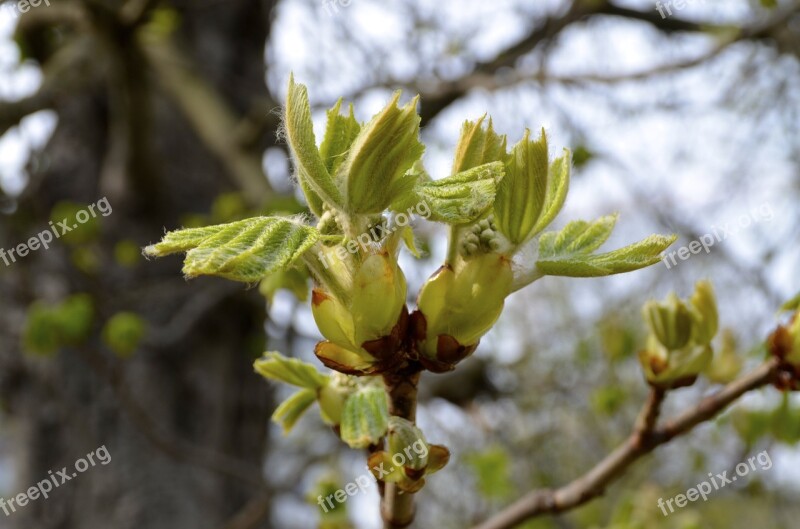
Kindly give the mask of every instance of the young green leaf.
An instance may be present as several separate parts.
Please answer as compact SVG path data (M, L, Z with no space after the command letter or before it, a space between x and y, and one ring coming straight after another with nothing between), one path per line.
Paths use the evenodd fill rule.
M257 217L222 225L173 231L166 234L160 243L145 248L145 254L158 257L179 252L187 252L183 269L187 277L195 277L201 275L213 275L244 282L256 282L273 272L287 269L321 237L317 230L286 218L268 217Z
M576 277L598 277L627 272L647 267L660 261L662 252L676 240L676 236L653 235L643 240L631 245L603 254L580 253L576 254L541 254L536 266L541 275L546 275Z
M499 162L492 162L472 168L442 179L420 183L414 190L413 196L409 196L403 202L391 206L397 211L402 211L411 205L424 202L428 205L431 212L429 220L451 224L465 224L477 220L487 212L493 203L497 186L504 176L503 164Z
M465 121L462 127L461 135L455 152L452 173L456 174L490 162L505 161L507 155L506 150L506 135L497 135L493 129L491 117L488 121L488 125L485 130L482 125L486 115L475 121Z
M360 389L349 397L346 401L342 415L340 427L340 433L342 440L352 448L366 448L377 443L386 433L388 428L388 404L386 394L383 388L378 386L369 386Z
M297 172L297 177L311 209L319 217L323 213L321 203L325 202L334 207L342 208L343 203L341 194L329 172L317 147L312 123L310 106L306 87L295 82L292 74L289 81L285 110L284 124L289 145Z
M505 177L499 186L495 203L495 220L500 231L515 245L523 244L532 237L545 203L548 186L548 148L546 135L543 129L539 141L530 140L530 131L526 130L522 140L514 146L506 161Z
M309 389L302 389L289 397L276 408L271 418L275 422L281 425L284 433L287 434L309 407L314 403L317 398L316 391Z
M569 223L559 232L546 232L539 238L539 246L540 258L546 258L554 256L566 257L589 254L599 248L610 237L617 220L617 214L602 217L591 223L584 221L573 221Z
M326 131L320 149L320 154L330 175L335 175L343 162L352 144L360 132L360 125L355 118L352 103L349 107L349 113L346 117L340 114L342 100L340 99L333 108L328 111Z
M402 108L397 106L400 95L399 90L384 109L373 117L371 121L364 126L351 146L345 163L340 166L337 173L337 180L343 181L346 189L346 210L353 214L379 214L389 207L395 197L414 185L416 179L413 174L408 172L421 157L425 148L419 141L419 128L420 118L416 110L418 96Z
M537 234L547 227L554 219L560 211L563 206L568 192L571 164L571 152L565 148L563 157L558 158L550 165L549 169L547 187L542 212L532 232L532 236Z
M706 280L697 282L694 293L690 299L693 319L695 320L692 331L692 337L694 342L698 344L705 345L709 344L717 333L718 327L718 314L716 301L713 288L710 282Z
M316 391L328 383L329 378L318 372L314 366L300 360L286 357L277 352L266 352L262 358L254 361L254 370L265 378Z

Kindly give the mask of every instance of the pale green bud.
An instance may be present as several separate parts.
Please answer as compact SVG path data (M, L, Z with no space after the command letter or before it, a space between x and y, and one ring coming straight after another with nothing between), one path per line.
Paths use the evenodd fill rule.
M648 338L647 347L639 352L639 359L648 382L653 385L669 389L693 384L700 373L706 370L713 356L713 352L710 346L688 345L681 349L675 350L668 350L652 335Z
M437 271L421 289L418 299L418 312L412 316L415 337L418 341L417 345L423 364L432 371L445 371L454 367L456 363L473 352L480 338L494 325L503 309L504 299L510 292L513 275L510 262L504 257L496 254L485 254L458 264L457 271L445 265Z
M712 285L707 281L701 281L696 284L695 291L690 299L692 306L692 313L694 321L692 331L692 340L698 344L709 344L718 331L718 316L717 307Z
M405 419L393 416L389 418L388 424L387 439L388 450L375 452L369 458L368 465L377 478L385 482L396 483L399 488L406 492L417 492L425 485L425 476L432 474L444 467L450 459L449 451L445 446L428 444L421 430L411 422ZM389 474L375 472L376 469L388 470Z
M643 313L651 331L663 346L670 350L679 349L688 343L691 337L693 320L689 309L674 294L670 294L665 304L654 301L648 302L645 306Z
M385 251L367 255L358 266L349 289L350 297L349 302L343 302L333 294L318 287L312 291L312 313L322 334L329 341L318 344L315 352L322 362L332 369L349 374L376 374L389 368L401 360L398 351L406 326L407 312L405 307L406 285L405 279L393 256Z

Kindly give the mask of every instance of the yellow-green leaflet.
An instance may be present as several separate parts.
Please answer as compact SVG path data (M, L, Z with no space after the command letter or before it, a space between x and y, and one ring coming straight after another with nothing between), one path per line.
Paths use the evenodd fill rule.
M475 167L439 180L419 183L407 197L392 208L398 212L417 203L423 202L427 204L431 212L429 220L451 224L463 224L475 221L485 214L493 205L497 186L504 176L503 164L499 162L492 162Z
M638 242L613 251L601 254L592 253L605 243L612 231L616 220L616 215L602 217L591 223L580 221L571 222L559 232L549 232L542 234L539 240L539 256L536 265L542 275L578 277L594 277L605 276L644 268L660 261L662 252L676 240L676 236L652 235Z
M307 91L304 85L295 83L292 75L289 80L285 109L285 115L284 124L287 137L297 172L297 177L312 210L318 217L322 214L321 201L341 209L343 203L342 196L333 179L326 167L316 143Z
M303 414L314 402L317 398L315 391L308 389L302 389L292 395L288 398L276 408L271 418L275 422L281 425L283 430L284 434L288 433Z
M352 448L365 448L376 443L386 434L388 426L388 404L386 394L383 388L375 386L359 389L347 399L341 418L340 432L342 440Z
M277 352L266 352L262 357L254 362L254 370L266 378L303 388L315 390L320 389L328 383L329 377L318 372L314 366L298 359L288 358Z
M257 217L226 224L172 231L166 234L160 243L145 248L145 254L153 256L162 256L174 253L187 252L183 269L187 277L206 275L221 276L235 281L256 282L273 272L291 267L320 237L317 230L290 219L275 217Z

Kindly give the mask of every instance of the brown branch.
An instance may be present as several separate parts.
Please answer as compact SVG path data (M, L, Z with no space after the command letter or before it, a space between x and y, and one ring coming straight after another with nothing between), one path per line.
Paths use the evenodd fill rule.
M421 116L423 124L429 121L451 104L465 95L471 90L482 85L487 77L493 76L502 69L513 68L517 60L534 50L539 44L554 38L568 26L597 12L603 3L597 4L575 0L567 12L550 16L539 26L519 42L502 51L491 60L477 63L470 75L448 82L442 83L436 89L422 92Z
M525 80L551 81L576 84L586 82L609 83L640 79L698 65L714 57L731 44L743 40L762 40L771 38L779 27L787 24L793 14L800 10L800 3L792 4L778 11L764 22L743 28L732 38L714 47L708 54L679 63L619 76L606 77L589 75L558 77L549 76L543 71L521 75L511 70L519 59L528 54L541 45L551 43L566 27L597 17L608 16L646 23L663 33L690 32L723 35L730 32L730 27L684 20L674 16L662 18L655 9L644 11L617 6L609 2L589 2L575 0L568 11L551 16L519 42L501 52L493 60L477 63L470 73L458 79L441 83L432 90L422 90L421 114L423 123L432 119L451 104L473 90L480 88L493 90ZM502 80L495 77L500 71L505 71Z
M59 98L69 96L84 87L93 77L86 71L90 64L90 60L93 55L90 38L76 38L55 52L43 67L43 78L41 86L34 94L16 101L0 101L0 135L4 134L8 129L18 124L24 117L38 111L54 107L57 103Z
M408 373L401 372L384 375L384 381L389 400L389 415L401 417L413 422L415 421L417 401L418 386L420 375L418 369L414 368ZM404 492L393 483L386 483L382 500L381 513L384 520L384 529L400 529L408 526L413 522L415 514L414 499L413 493Z
M0 135L3 135L7 130L16 125L26 116L41 110L49 108L53 105L54 99L52 91L41 89L32 95L17 101L0 101Z
M652 386L648 398L637 420L634 430L635 436L636 434L641 441L651 434L656 425L666 393L666 390L660 387Z
M659 446L690 431L696 426L714 417L747 392L761 387L772 382L778 371L779 359L771 359L752 372L727 385L722 389L700 401L695 407L668 421L662 427L654 427L661 398L653 392L644 407L638 426L627 440L587 473L561 488L537 490L533 491L473 529L509 529L525 521L538 516L563 512L581 505L601 495L608 486L622 475L633 463Z

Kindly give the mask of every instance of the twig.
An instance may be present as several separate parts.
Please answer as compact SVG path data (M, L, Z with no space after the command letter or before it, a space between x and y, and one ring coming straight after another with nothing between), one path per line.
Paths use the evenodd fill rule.
M654 427L662 396L652 393L644 408L638 424L628 439L587 473L561 488L536 490L531 492L473 529L509 529L522 522L541 515L560 513L581 505L602 494L606 487L622 475L630 465L659 446L691 430L696 426L714 417L745 393L770 383L778 371L779 359L771 359L752 372L731 383L712 395L702 400L693 408L667 422L662 427Z
M664 389L660 387L652 386L648 398L638 418L634 432L641 440L651 434L656 425L666 393Z
M410 372L406 373L402 372L384 375L384 381L389 400L389 415L398 416L413 422L415 421L417 401L417 388L420 377L419 370L415 368ZM413 522L415 514L414 497L412 493L404 492L393 483L386 483L382 501L381 513L384 521L384 529L400 529L408 526Z

